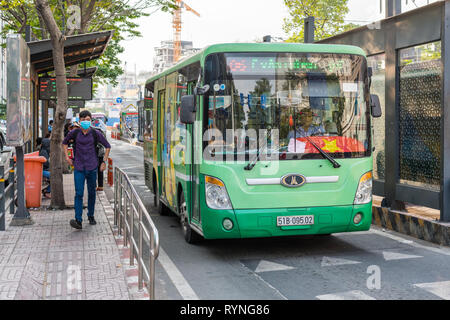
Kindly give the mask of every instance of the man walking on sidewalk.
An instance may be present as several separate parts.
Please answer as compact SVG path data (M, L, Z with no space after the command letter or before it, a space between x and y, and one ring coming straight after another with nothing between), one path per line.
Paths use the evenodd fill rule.
M105 147L105 153L103 158L103 162L98 169L104 171L106 167L106 162L109 156L111 146L103 135L95 129L91 127L91 122L92 116L90 112L86 110L79 114L81 129L77 129L70 131L63 141L63 145L65 153L66 160L69 164L74 166L75 196L75 219L70 221L70 225L76 229L82 229L83 198L85 182L86 180L88 191L88 220L91 225L95 225L94 213L96 197L96 192L97 172L99 164L97 144L100 143ZM70 159L68 153L68 142L73 139L73 144L74 160Z

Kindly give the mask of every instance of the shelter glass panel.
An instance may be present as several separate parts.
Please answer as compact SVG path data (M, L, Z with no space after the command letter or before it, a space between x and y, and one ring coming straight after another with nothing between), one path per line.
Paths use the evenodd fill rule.
M400 182L439 191L440 179L440 165L441 151L440 147L442 88L441 41L399 50L399 73L400 77L399 90L399 141L400 153L399 157L400 177Z
M371 94L374 94L379 96L382 109L382 117L373 119L373 128L374 132L373 139L373 144L375 148L373 155L373 168L374 178L378 180L384 180L385 174L385 53L368 57L368 67L372 67L373 72L371 88L370 89Z
M401 11L402 13L416 9L420 7L425 6L434 2L441 1L439 0L413 0L415 1L402 0L402 4Z

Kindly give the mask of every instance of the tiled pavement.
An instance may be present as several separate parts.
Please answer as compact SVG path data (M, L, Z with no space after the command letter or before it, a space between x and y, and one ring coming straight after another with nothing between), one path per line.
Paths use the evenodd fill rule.
M74 209L60 210L47 210L48 201L44 201L39 210L29 210L35 225L19 227L8 226L12 217L8 214L6 231L0 233L0 300L10 299L21 300L25 299L88 300L97 300L101 299L114 300L149 299L146 290L138 292L136 280L137 268L128 266L129 258L129 250L120 245L120 241L114 237L114 228L108 220L107 215L111 217L112 209L106 201L105 192L98 192L95 213L97 225L91 226L87 221L85 209L83 230L76 230L70 227L69 222L74 216Z

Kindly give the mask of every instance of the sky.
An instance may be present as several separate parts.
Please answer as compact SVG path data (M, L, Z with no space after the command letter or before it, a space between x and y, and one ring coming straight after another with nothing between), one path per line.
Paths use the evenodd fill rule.
M239 42L252 42L266 35L287 39L287 35L282 28L284 19L289 16L283 0L184 0L188 5L201 14L200 18L190 12L183 10L182 17L182 40L193 41L194 47L201 48L216 43ZM157 11L150 16L138 20L139 29L144 37L130 39L122 43L126 50L121 56L122 61L127 63L126 70L134 70L135 66L138 71L151 71L153 66L154 48L160 45L161 41L173 39L172 14ZM346 18L350 22L363 25L379 20L384 16L384 12L380 14L380 0L349 0L349 7L350 11ZM437 0L416 0L416 4L420 6ZM415 7L411 0L406 4L406 0L404 6L404 11Z

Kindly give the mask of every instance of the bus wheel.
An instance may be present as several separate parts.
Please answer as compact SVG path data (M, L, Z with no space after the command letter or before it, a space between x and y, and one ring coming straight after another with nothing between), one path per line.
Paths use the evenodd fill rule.
M181 228L186 242L190 244L194 244L200 241L202 237L198 234L190 227L187 214L187 207L183 192L181 192L179 208L180 218Z
M159 196L155 196L156 201L157 213L162 216L167 216L168 214L168 209L160 199Z
M153 190L154 198L153 205L157 208L158 208L158 204L159 200L157 196L157 185L155 176L153 173L153 181L152 186L153 184Z
M159 197L157 194L157 190L155 185L154 188L154 204L157 210L157 213L162 216L163 216L167 215L168 211L168 210L165 205L161 202Z

